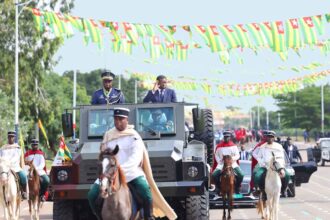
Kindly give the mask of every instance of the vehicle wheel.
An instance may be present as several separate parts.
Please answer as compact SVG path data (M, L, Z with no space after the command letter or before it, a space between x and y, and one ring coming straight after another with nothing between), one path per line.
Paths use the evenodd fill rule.
M186 220L208 220L209 218L209 193L207 190L204 195L200 196L191 196L186 198Z
M295 197L295 183L290 183L288 186L287 193L289 198L290 197Z
M53 204L53 219L56 220L64 220L62 219L69 220L74 220L74 214L73 216L74 210L74 208L73 201L67 200L55 200Z
M193 109L194 121L195 137L194 139L201 141L206 145L207 149L207 160L208 164L212 164L213 160L214 142L213 121L213 117L212 110L208 109L201 109L195 108ZM198 112L196 111L199 110Z
M322 159L321 166L325 166L325 161L326 160Z

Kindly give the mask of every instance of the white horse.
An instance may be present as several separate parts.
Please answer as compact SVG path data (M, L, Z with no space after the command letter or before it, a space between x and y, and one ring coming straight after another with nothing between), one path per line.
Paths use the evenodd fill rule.
M0 157L0 203L2 206L4 210L4 216L6 220L17 220L19 219L21 198L19 194L19 188L16 182L15 178L15 174L11 171L10 167L10 163L9 161L5 159Z
M276 161L276 157L272 151L272 158L269 164L269 167L267 167L267 171L265 181L265 191L267 198L266 203L264 200L263 202L263 197L262 193L260 194L258 208L258 212L262 214L262 219L271 220L278 220L279 201L280 197L281 187L282 186L281 179L279 173L280 164Z

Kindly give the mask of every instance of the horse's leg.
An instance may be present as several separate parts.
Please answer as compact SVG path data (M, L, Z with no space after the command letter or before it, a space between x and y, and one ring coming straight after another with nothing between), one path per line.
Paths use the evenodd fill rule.
M31 196L28 201L29 206L29 210L30 218L32 220L32 207L30 206L32 206L31 202L32 204L31 198Z
M264 202L262 198L263 196L263 192L260 193L259 201L260 205L261 217L263 220L265 217L265 211Z
M223 218L221 219L226 220L226 193L222 193L223 207Z
M228 220L231 220L231 213L233 206L233 196L232 192L229 192L228 195L228 199L229 197L228 202Z

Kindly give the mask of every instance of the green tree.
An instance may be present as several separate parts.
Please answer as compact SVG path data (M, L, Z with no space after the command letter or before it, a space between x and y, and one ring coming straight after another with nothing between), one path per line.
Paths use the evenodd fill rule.
M60 115L53 112L54 106L50 104L46 105L36 91L36 86L35 81L37 80L41 89L48 86L46 80L48 76L47 73L51 72L53 67L57 62L52 58L64 41L62 38L49 38L50 34L40 33L36 30L32 14L29 10L23 10L20 15L19 20L19 111L20 128L25 137L33 130L37 119L37 113L39 110L39 115L46 124L46 129L50 135L56 136L59 133L50 133L50 131L56 130L53 124L46 122L60 119ZM0 77L0 88L3 94L2 97L8 97L1 100L1 104L5 103L6 107L10 113L6 119L8 125L8 121L13 121L14 91L15 53L15 8L14 1L10 0L5 0L0 3L0 64L1 68ZM68 5L62 3L61 12L70 12L68 7L72 8L73 4ZM35 7L37 3L33 1L27 6ZM2 127L8 129L13 129L11 122L10 127ZM56 4L53 0L51 4Z
M308 86L303 89L298 91L294 93L293 92L283 95L278 95L274 97L280 110L279 111L281 115L281 121L284 127L289 128L295 128L295 127L308 130L315 129L320 130L321 124L321 90L320 86ZM329 129L330 116L329 111L330 113L330 96L326 94L330 94L330 86L326 85L324 88L324 96L325 116L324 125L325 123L325 128Z

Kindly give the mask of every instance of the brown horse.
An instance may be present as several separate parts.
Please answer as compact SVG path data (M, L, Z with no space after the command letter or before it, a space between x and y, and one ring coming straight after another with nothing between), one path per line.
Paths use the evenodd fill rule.
M231 214L233 203L233 195L234 191L235 177L234 170L232 167L232 158L230 155L227 155L223 156L224 165L222 170L220 179L221 187L220 186L223 203L223 220L230 220L231 218ZM228 216L226 219L226 205L228 205L227 210L228 208Z
M39 220L39 211L41 203L40 200L40 194L39 196L40 190L40 178L34 165L33 160L31 161L25 161L25 166L26 164L29 168L28 169L27 179L28 177L29 194L29 198L28 202L29 204L29 208L30 218L34 220Z
M133 217L132 208L132 198L128 185L127 187L125 176L115 156L119 150L118 144L115 149L112 151L107 150L101 153L99 158L102 164L102 172L100 176L100 183L101 181L100 190L100 194L104 201L102 208L101 215L104 220L109 219L124 220L133 219L137 219L137 214Z

